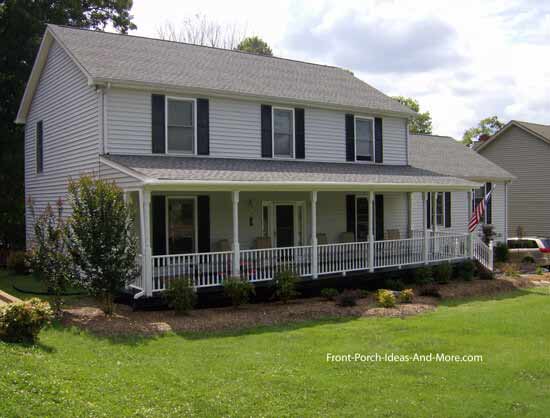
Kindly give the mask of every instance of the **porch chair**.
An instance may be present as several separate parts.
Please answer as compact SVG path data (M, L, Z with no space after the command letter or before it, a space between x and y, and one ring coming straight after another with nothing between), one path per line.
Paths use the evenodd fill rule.
M397 240L401 239L399 229L389 229L384 232L384 240Z
M221 239L214 244L214 251L217 252L226 252L231 251L231 246L228 239Z
M353 232L344 232L340 234L340 238L339 242L342 243L350 243L355 241L355 236Z

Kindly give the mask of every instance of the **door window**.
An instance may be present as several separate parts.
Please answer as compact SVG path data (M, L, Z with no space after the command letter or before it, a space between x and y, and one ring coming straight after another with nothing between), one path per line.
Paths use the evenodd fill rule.
M170 198L168 201L168 217L167 221L168 231L168 248L170 254L182 254L195 252L195 203L194 199L176 198Z

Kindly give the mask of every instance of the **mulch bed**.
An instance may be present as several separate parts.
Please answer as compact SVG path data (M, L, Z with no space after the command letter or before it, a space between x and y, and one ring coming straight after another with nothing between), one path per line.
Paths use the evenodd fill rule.
M435 310L440 300L434 297L416 296L412 304L401 304L394 308L382 308L377 305L372 294L365 298L359 300L356 307L339 307L334 302L318 298L296 299L287 304L281 302L249 304L236 309L229 307L200 309L194 310L187 316L176 316L173 311L133 311L130 307L123 305L116 305L116 313L110 318L105 316L100 309L88 300L75 306L71 306L65 309L62 323L67 326L75 326L99 335L109 336L120 335L152 335L168 332L214 332L246 329L264 325L275 325L327 318L394 317L404 317ZM517 289L550 282L550 274L543 276L530 275L511 278L501 276L493 280L478 280L467 282L454 282L444 285L434 285L443 299L450 299L477 296L491 296ZM416 288L415 295L421 294L421 288Z

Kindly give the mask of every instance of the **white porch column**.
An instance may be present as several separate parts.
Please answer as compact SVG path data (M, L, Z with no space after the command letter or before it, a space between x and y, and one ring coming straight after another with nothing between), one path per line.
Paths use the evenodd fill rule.
M232 211L233 233L233 259L232 274L235 278L240 276L240 255L239 232L239 215L238 211L239 207L239 191L232 191Z
M142 264L143 283L144 291L146 296L152 296L153 280L153 268L151 244L151 223L150 214L151 192L148 190L140 190L140 201L142 210L140 212L142 251Z
M428 236L427 219L428 214L427 211L427 193L422 191L422 206L423 232L424 236L423 245L423 254L424 264L428 264L428 240L429 234Z
M311 259L311 271L313 280L318 278L318 251L317 228L317 191L312 191L311 194L311 244L312 248Z
M369 244L368 248L369 252L368 257L368 263L369 271L372 272L374 271L374 209L375 205L374 201L374 192L370 191L369 194L369 199L368 228Z

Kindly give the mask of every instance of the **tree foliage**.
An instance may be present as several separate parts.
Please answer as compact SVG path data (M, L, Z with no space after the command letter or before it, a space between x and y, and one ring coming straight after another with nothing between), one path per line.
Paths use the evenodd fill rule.
M20 101L47 23L97 29L101 30L110 24L117 30L123 33L135 28L130 13L133 0L88 0L84 1L66 0L0 0L0 180L0 245L18 249L24 247L24 212L25 208L23 170L24 163L23 146L23 127L14 124Z
M236 49L240 51L261 55L268 56L273 56L272 50L266 42L257 36L251 36L253 37L248 37L242 40L238 45Z
M77 269L77 283L87 290L101 302L102 308L106 314L112 314L114 296L129 282L135 279L141 273L136 263L137 251L137 238L134 231L132 209L123 199L122 192L115 184L99 179L83 176L77 181L70 181L69 186L70 201L73 213L68 222L68 241L72 257Z
M409 125L409 132L412 134L432 134L432 120L431 115L429 111L424 112L420 112L420 107L419 103L416 99L402 96L396 96L392 98L394 99L418 113L418 115L412 119Z
M486 135L491 136L501 129L505 124L495 115L483 119L479 122L477 126L470 128L464 132L462 143L468 146L472 144L473 142L478 140L481 135Z

